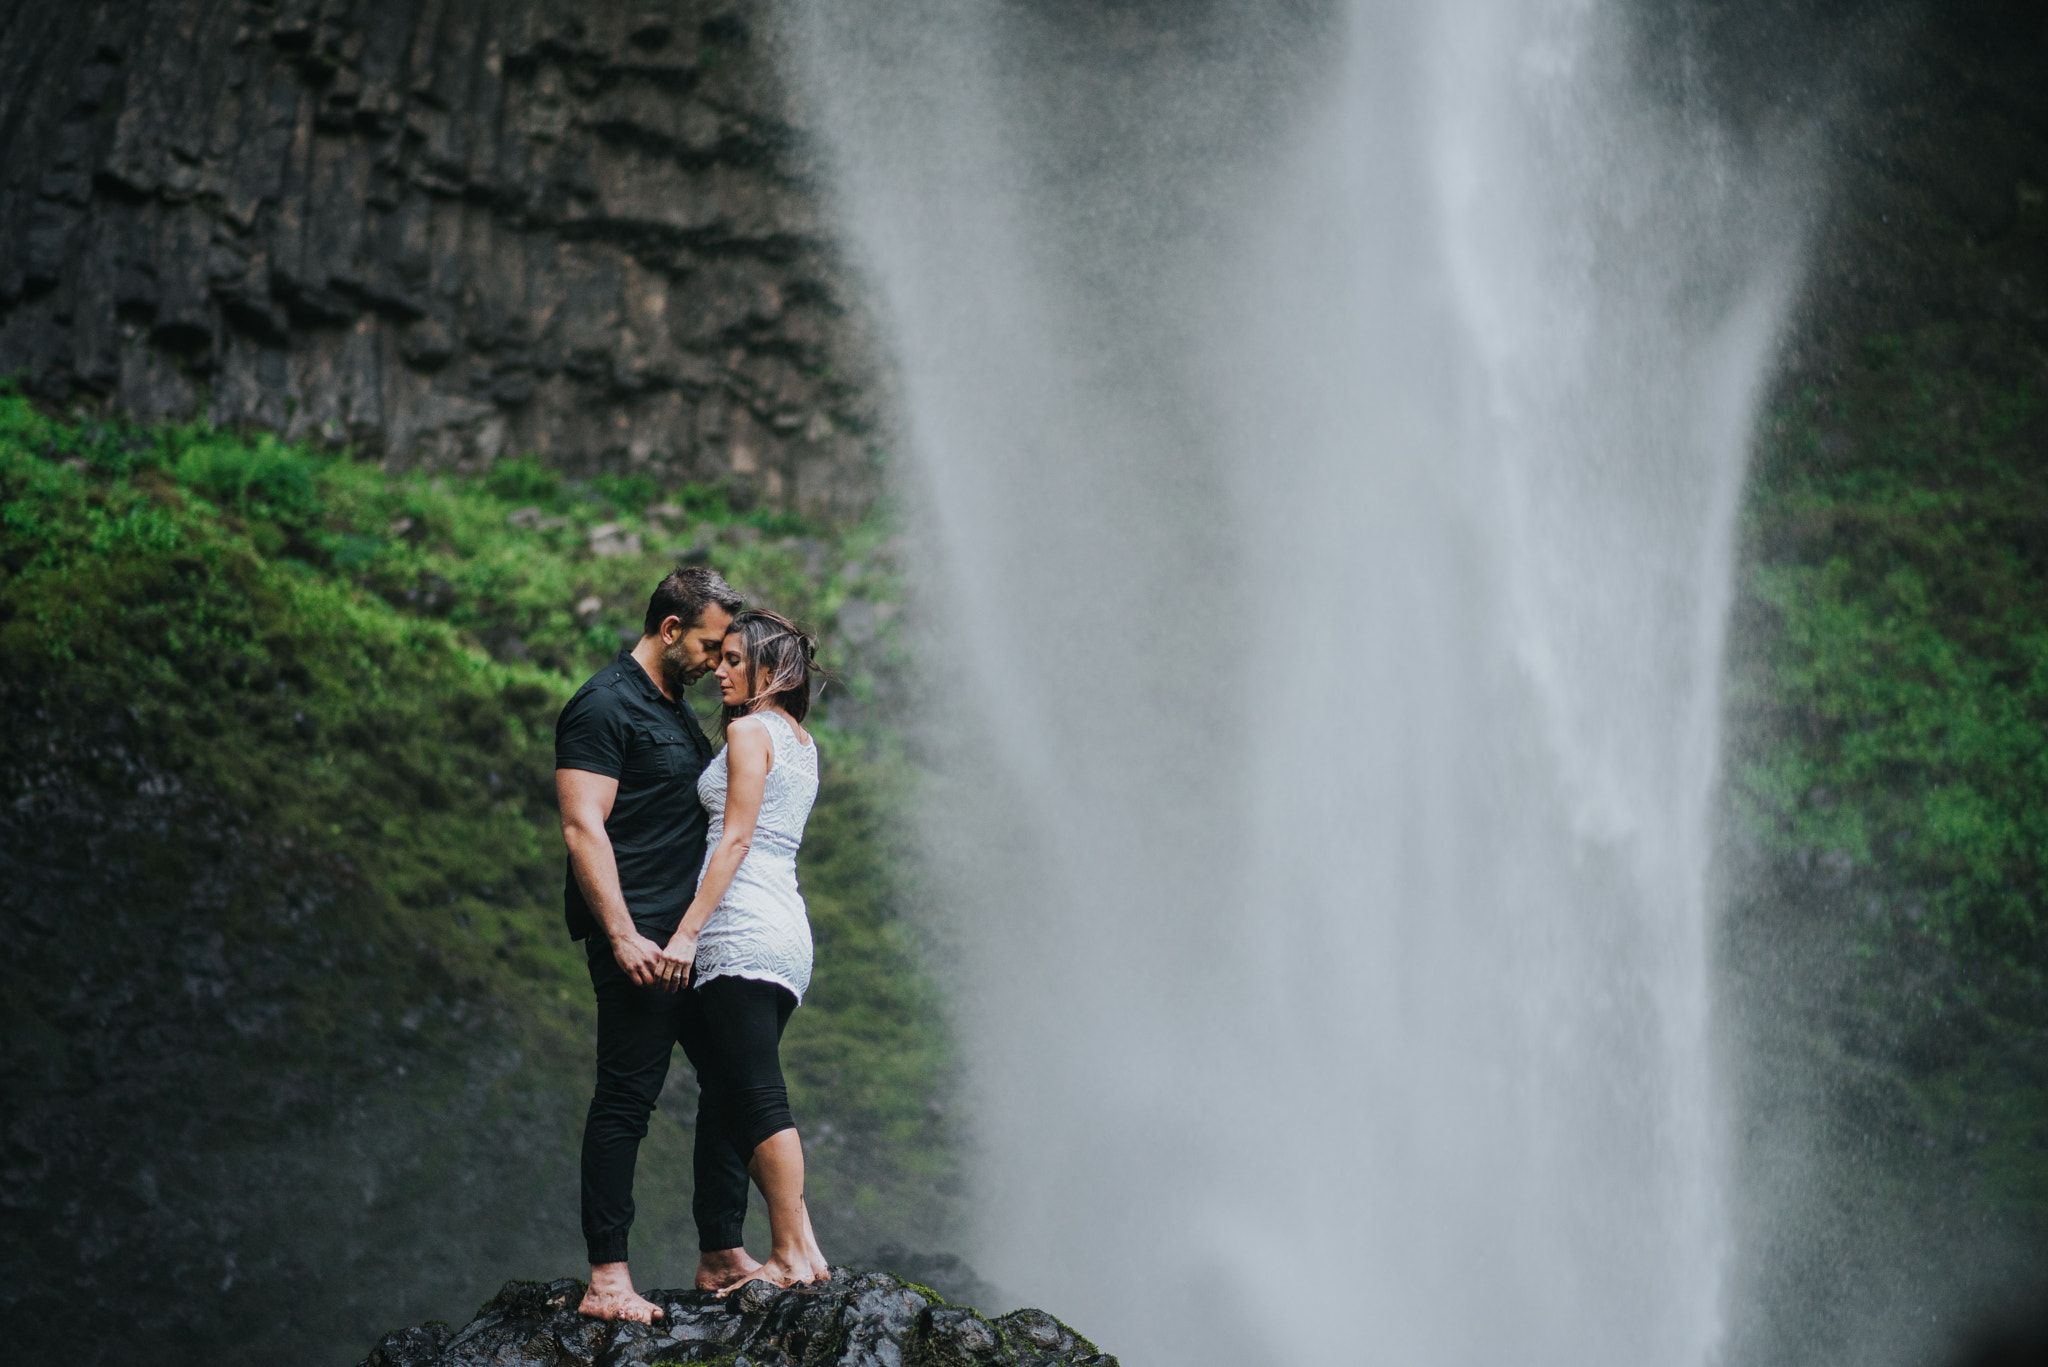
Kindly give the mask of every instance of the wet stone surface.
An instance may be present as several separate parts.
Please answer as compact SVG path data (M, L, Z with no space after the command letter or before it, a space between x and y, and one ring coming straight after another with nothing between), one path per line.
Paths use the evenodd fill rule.
M362 1367L626 1367L630 1364L718 1363L721 1367L1115 1367L1117 1361L1045 1311L1025 1308L990 1320L968 1307L948 1305L928 1292L887 1274L838 1268L828 1283L779 1290L756 1282L723 1300L698 1290L645 1292L665 1313L652 1325L596 1321L577 1312L585 1288L580 1281L509 1282L460 1330L434 1323L389 1333L371 1350Z

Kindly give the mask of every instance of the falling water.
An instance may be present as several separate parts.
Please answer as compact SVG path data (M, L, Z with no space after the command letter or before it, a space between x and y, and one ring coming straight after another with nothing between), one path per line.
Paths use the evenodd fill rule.
M1715 1356L1726 1253L1708 966L1708 807L1717 754L1717 677L1744 450L1793 255L1761 176L1672 90L1643 83L1631 15L1596 0L1365 0L1339 7L844 0L794 11L793 48L902 369L904 425L934 536L932 591L953 624L929 658L957 759L936 785L930 830L965 948L958 995L977 1115L978 1260L1016 1296L1058 1308L1134 1364L1357 1362L1691 1367Z

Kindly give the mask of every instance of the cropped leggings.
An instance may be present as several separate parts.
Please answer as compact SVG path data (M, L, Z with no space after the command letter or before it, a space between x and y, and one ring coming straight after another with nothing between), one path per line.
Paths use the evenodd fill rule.
M777 984L724 976L682 993L635 985L617 965L601 935L592 937L587 949L597 1006L597 1069L581 1154L582 1222L591 1264L625 1261L635 1209L632 1190L638 1152L677 1045L681 1045L700 1082L695 1132L692 1210L703 1251L740 1247L748 1199L748 1163L759 1142L793 1124L779 1061L779 1039L796 1004L794 996Z
M730 1145L749 1160L761 1142L794 1124L779 1059L779 1042L797 1002L793 994L780 984L735 976L721 976L694 988L705 1046L697 1066L700 1084L699 1143L703 1143L708 1118L712 1129L721 1130Z

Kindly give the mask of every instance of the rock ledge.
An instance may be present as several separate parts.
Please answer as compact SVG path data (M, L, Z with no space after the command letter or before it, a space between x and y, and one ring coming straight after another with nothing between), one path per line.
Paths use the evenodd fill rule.
M703 1363L724 1367L1117 1367L1116 1360L1045 1311L1021 1308L992 1320L888 1274L837 1268L828 1283L779 1290L756 1283L723 1300L696 1290L645 1292L667 1316L654 1326L598 1321L576 1313L585 1285L576 1279L509 1282L459 1331L437 1321L385 1335L361 1367L630 1367L637 1364Z

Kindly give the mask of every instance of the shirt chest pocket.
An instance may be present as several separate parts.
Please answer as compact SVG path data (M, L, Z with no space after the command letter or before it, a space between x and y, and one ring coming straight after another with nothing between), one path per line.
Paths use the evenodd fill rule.
M676 779L685 776L695 764L696 752L689 737L678 725L656 724L637 727L635 762L627 767L639 776L654 779Z

